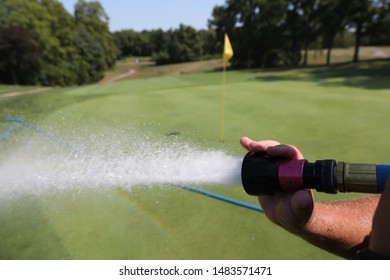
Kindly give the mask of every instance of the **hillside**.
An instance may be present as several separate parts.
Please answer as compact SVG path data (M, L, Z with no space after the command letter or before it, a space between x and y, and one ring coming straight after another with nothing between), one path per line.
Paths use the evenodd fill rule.
M177 75L220 70L222 66L222 59L216 59L184 63L159 66L155 66L153 62L148 57L142 58L129 58L118 61L114 70L107 71L100 83L108 83L122 80L147 78L170 75ZM383 59L390 58L390 47L360 47L360 60L362 61L376 59ZM353 54L354 49L352 48L336 49L332 50L332 64L350 62ZM308 58L308 66L319 65L324 65L326 61L326 50L310 50Z

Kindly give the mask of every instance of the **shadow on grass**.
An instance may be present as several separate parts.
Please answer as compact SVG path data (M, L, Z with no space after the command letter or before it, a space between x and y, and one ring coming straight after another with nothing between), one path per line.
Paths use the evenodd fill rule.
M287 81L306 81L317 82L321 86L345 86L356 87L375 90L386 89L390 89L390 59L385 60L378 60L366 61L358 63L345 63L328 66L315 66L304 68L298 68L300 73L294 71L294 68L274 69L271 72L265 71L260 75L255 77L255 80L272 82Z
M98 94L88 94L72 96L69 96L66 98L63 97L62 92L66 92L69 88L63 88L57 89L40 94L40 96L45 96L44 102L37 100L36 96L32 95L22 95L6 99L2 99L0 103L3 110L0 113L0 120L6 117L13 116L18 116L22 118L25 118L30 121L32 116L37 116L49 109L54 111L55 110L59 110L66 107L76 103L85 102L95 99L100 99L106 97L110 95L110 93ZM22 113L24 110L29 112L27 115Z

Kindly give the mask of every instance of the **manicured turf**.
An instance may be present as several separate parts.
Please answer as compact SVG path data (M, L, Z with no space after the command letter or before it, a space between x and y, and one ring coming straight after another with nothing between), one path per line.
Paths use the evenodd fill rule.
M389 61L295 70L261 71L232 71L227 74L225 143L219 143L221 74L216 72L125 81L109 84L51 90L35 94L0 99L0 117L18 116L63 136L65 131L69 132L68 139L73 140L72 131L85 134L111 131L134 131L140 139L148 137L170 141L177 141L207 149L219 149L236 156L242 156L246 153L238 144L239 137L246 135L256 139L273 139L298 146L309 160L332 158L342 161L377 163L389 162L389 147L390 131L388 124L390 97ZM332 259L337 257L316 248L273 225L262 214L171 186L148 188L140 186L130 191L116 189L95 191L71 191L43 196L1 201L0 209L0 259ZM247 196L241 187L197 186L227 196L257 204L256 198ZM21 129L13 133L6 141L0 142L0 149L9 153L17 146L19 138L29 133ZM316 195L321 200L352 198L356 195ZM0 122L0 134L10 127L10 123ZM1 92L6 93L2 85Z

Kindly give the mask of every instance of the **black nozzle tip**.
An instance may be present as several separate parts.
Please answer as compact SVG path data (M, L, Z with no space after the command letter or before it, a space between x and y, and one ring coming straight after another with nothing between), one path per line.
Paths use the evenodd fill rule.
M262 195L268 195L273 194L281 190L279 185L278 174L278 159L270 156L264 153L256 153L248 152L244 158L242 165L241 174L242 184L244 189L247 194L255 196Z

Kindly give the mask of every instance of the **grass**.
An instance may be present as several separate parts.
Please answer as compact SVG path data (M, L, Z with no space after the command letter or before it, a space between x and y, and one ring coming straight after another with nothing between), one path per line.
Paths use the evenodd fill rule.
M154 63L147 58L126 58L116 63L118 64L116 66L113 70L107 72L104 77L99 83L105 83L109 82L114 78L123 75L119 80L134 79L141 79L154 77L158 77L168 75L174 75L195 73L209 71L213 71L217 69L221 68L222 60L220 59L207 60L166 65L156 66L155 67Z
M128 57L117 61L116 66L113 70L108 71L100 83L106 83L112 81L112 79L118 78L118 80L139 79L172 75L186 74L220 70L222 66L222 60L217 58L213 59L169 65L155 66L150 57ZM386 46L361 46L359 53L359 59L362 61L377 59L383 59L390 58L390 47ZM333 48L331 54L331 64L348 63L352 61L354 50L353 46L348 48ZM327 50L323 49L318 50L309 50L308 55L308 65L313 66L324 65L326 61Z
M386 46L361 46L359 49L359 57L360 61L375 59L381 59L390 57L390 47ZM332 49L331 56L331 63L342 63L351 62L354 52L354 47L349 47L347 48L338 48ZM327 49L321 49L319 50L310 50L308 53L308 65L323 65L326 63Z
M34 89L34 87L18 86L12 86L0 85L0 96L1 98L1 94L14 92L27 91Z
M227 79L225 143L219 143L221 72L189 74L123 81L107 84L49 90L41 93L0 99L0 117L19 116L54 132L86 130L98 133L108 129L137 131L140 137L155 137L168 141L172 139L207 149L221 149L232 155L243 156L246 152L237 144L240 137L246 135L256 139L274 139L298 146L309 160L332 158L342 161L376 163L389 161L388 105L390 101L389 61L380 61L324 67L316 67L301 69L280 69L276 71L233 71L228 73ZM138 187L129 192L121 189L94 191L54 193L43 197L28 197L17 200L3 201L0 206L0 259L338 259L336 257L315 247L271 224L262 214L169 186L159 188ZM256 199L245 194L241 187L198 186L205 189L257 205ZM22 133L18 131L0 144L0 150L12 151ZM355 195L316 195L319 200L349 199ZM0 122L0 134L9 127L10 123ZM172 132L179 133L174 139L166 136Z

